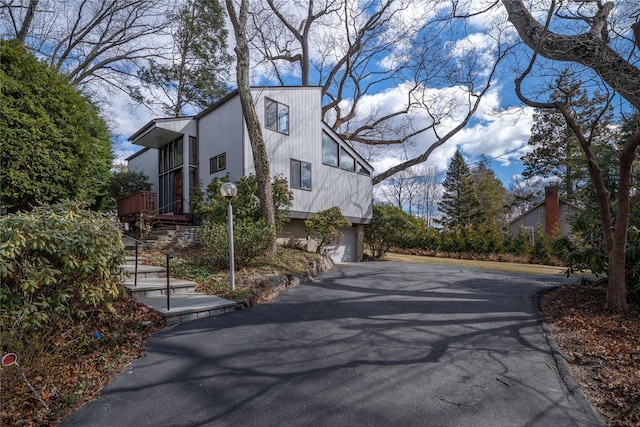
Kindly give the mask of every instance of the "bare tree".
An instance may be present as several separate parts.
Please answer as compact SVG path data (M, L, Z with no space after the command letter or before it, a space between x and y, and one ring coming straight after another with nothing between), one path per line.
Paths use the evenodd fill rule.
M618 148L619 163L617 188L614 194L609 194L603 175L603 170L592 144L593 130L599 120L594 120L589 127L581 126L579 121L565 104L532 97L524 93L523 84L534 68L540 56L551 60L577 63L585 67L585 71L593 71L588 78L601 80L602 86L610 90L610 101L618 94L637 110L640 109L640 70L633 62L638 59L638 10L624 9L623 15L614 13L616 6L611 2L603 3L599 1L549 2L545 23L539 23L522 1L502 0L510 19L526 45L534 51L529 65L516 81L516 90L519 98L527 105L537 108L554 109L560 112L576 136L585 155L588 170L596 192L605 245L609 263L607 303L612 310L624 310L627 306L626 293L625 250L631 209L640 202L640 192L634 191L634 177L632 169L640 144L640 123L636 123L636 129ZM613 18L627 15L626 30L623 22L618 21L613 25ZM604 105L601 111L603 116L608 105ZM631 40L626 34L633 34L636 38ZM567 23L567 25L558 25L558 20ZM564 28L567 34L557 33Z
M77 85L101 84L136 95L138 86L129 79L136 78L136 72L141 63L158 54L162 46L156 37L164 27L170 6L168 0L90 0L68 1L44 0L0 0L1 19L0 26L3 37L12 37L18 39L53 68L67 75L71 82Z
M224 0L234 31L236 42L235 50L237 59L236 67L237 83L243 114L247 128L252 149L253 158L258 184L258 195L261 213L263 217L275 231L275 210L273 202L273 191L271 183L270 167L260 123L252 96L249 77L250 59L249 45L247 40L246 27L248 16L248 0L241 0L237 12L233 0ZM277 249L274 232L274 237L268 250L273 253Z
M261 55L261 65L271 71L281 84L289 83L292 75L298 75L301 85L315 84L322 87L324 120L345 139L357 144L392 147L416 146L418 140L425 141L415 151L421 151L375 177L373 182L377 184L399 172L424 162L436 148L448 141L468 124L488 90L498 62L504 55L499 37L495 41L495 47L481 52L470 46L464 54L455 48L443 34L454 27L449 18L452 12L445 2L428 0L415 7L415 2L407 0L368 0L364 2L352 2L345 0L267 0L267 5L259 1L252 14L252 42ZM403 105L382 109L373 109L365 106L371 95L391 85L403 85L407 94ZM447 100L444 93L435 94L431 87L456 87Z
M430 226L434 224L434 220L437 215L438 209L437 205L440 198L440 182L444 172L439 172L435 166L422 166L404 170L387 179L383 184L379 186L379 192L386 201L391 204L405 210L410 214L420 217Z

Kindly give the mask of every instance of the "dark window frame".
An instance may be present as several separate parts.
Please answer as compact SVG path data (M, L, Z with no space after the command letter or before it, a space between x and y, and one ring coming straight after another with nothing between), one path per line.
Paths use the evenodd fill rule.
M289 106L283 103L274 100L270 98L265 98L265 128L285 135L289 135L290 125L290 110ZM280 121L282 109L286 109L286 128L281 128L281 121ZM275 105L275 112L274 117L270 117L269 113L271 105Z
M290 188L308 191L312 191L312 163L290 158ZM305 185L306 179L305 181L303 171L308 168L308 185L309 186Z
M210 158L209 161L210 170L210 174L212 174L217 173L226 169L226 152L225 152ZM220 162L223 158L224 164L220 167Z

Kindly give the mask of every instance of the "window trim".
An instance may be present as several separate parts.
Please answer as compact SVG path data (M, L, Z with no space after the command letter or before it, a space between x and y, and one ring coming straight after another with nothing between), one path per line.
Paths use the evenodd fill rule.
M357 170L357 159L351 154L341 145L340 144L339 151L339 157L340 159L339 164L339 168L346 171L352 172L356 172ZM353 161L353 167L351 168L344 167L342 161L343 157L343 153L347 156L349 156Z
M265 97L265 128L285 135L289 135L290 127L290 109L288 105L277 101L267 97ZM286 131L281 129L280 124L280 111L281 107L286 107ZM273 125L270 125L267 114L269 107L272 102L275 106L275 119Z
M312 191L313 186L312 181L312 165L311 163L292 158L290 158L290 188L295 189L308 191ZM303 186L303 176L302 172L306 164L309 170L309 186L307 187ZM294 186L294 171L296 171L299 177L299 186ZM297 165L294 169L294 163L297 163Z
M226 169L226 152L225 152L218 155L214 156L209 159L210 173L210 174L214 174L224 170ZM220 163L220 162L223 158L224 164L221 168Z
M328 166L338 168L340 167L340 144L331 137L328 133L323 130L322 135L323 135L322 142L322 164ZM337 151L336 156L336 165L331 164L325 162L324 151L324 145L326 140L333 143L336 147ZM326 135L326 139L325 138Z

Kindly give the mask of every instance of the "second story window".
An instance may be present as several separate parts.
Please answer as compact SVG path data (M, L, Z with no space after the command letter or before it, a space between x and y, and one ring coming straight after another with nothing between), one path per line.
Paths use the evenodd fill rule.
M222 154L210 158L210 174L212 174L223 170L226 169L226 153L222 153Z
M266 97L265 102L265 116L266 128L285 134L289 135L289 107Z
M339 159L338 160L339 147L338 143L331 138L327 133L323 132L322 135L322 163L331 166L338 167Z
M345 170L352 171L356 171L356 163L355 158L351 155L342 147L340 147L340 168Z

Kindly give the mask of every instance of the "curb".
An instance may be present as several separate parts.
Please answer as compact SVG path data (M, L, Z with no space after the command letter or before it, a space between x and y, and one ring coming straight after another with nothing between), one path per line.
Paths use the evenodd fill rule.
M553 337L552 332L541 309L541 300L543 296L561 287L559 285L536 292L532 298L533 305L545 338L556 367L558 375L571 396L573 396L580 405L583 411L589 418L593 425L605 427L607 425L595 408L591 404L574 378L571 372L569 364L558 345Z

